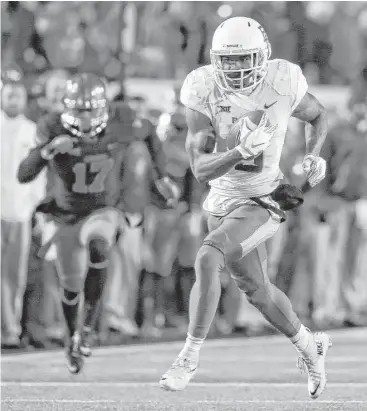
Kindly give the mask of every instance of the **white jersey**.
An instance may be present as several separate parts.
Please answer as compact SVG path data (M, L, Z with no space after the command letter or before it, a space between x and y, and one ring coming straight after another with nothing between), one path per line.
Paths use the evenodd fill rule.
M266 110L271 124L277 125L276 131L268 148L256 160L249 163L243 162L244 170L237 170L233 168L224 175L209 182L211 188L203 207L209 212L218 215L224 215L240 205L249 202L248 198L269 195L278 185L283 176L279 168L279 163L289 120L293 111L307 92L307 82L299 66L284 60L276 59L268 61L268 72L263 82L248 96L237 93L228 93L220 89L215 83L213 69L211 65L201 67L191 72L186 78L181 90L181 100L184 105L200 112L209 117L216 132L216 144L214 152L222 152L227 150L227 137L232 126L238 119L247 113L256 110Z

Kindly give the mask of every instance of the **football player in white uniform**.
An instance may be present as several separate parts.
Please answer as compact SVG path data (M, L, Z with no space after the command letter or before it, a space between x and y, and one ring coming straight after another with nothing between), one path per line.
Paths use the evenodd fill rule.
M214 33L211 52L211 64L197 69L188 75L181 90L181 99L187 110L188 135L186 145L191 167L196 178L201 182L210 182L211 190L203 206L209 213L209 233L197 255L195 266L196 282L190 295L190 321L186 343L173 364L160 380L160 387L172 391L183 390L196 373L199 361L199 352L216 312L221 290L219 272L225 267L249 300L273 326L291 340L299 354L299 367L308 372L308 390L311 398L318 398L326 386L325 357L331 342L326 333L312 333L302 325L285 295L268 280L265 241L274 235L285 216L284 211L302 203L302 193L294 187L281 184L282 174L278 166L289 119L293 116L308 123L306 129L306 152L303 167L310 186L318 184L325 176L326 164L319 154L327 133L327 118L325 110L318 100L307 91L307 83L299 66L280 59L269 60L272 51L267 35L259 23L249 18L235 17L224 21Z

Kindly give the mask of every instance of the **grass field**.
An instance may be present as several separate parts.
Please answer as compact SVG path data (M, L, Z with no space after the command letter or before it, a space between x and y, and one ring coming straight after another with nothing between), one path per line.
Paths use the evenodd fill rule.
M327 359L328 387L322 397L315 401L308 399L306 377L300 374L295 365L297 356L295 350L284 337L276 336L214 340L207 341L203 347L200 366L195 379L184 392L174 393L162 391L158 386L159 378L175 358L183 343L169 343L101 348L96 349L80 375L74 377L67 372L62 351L4 355L2 359L2 410L23 411L68 411L137 410L152 411L156 410L189 411L215 410L226 411L246 410L287 411L331 410L346 411L367 411L367 328L329 332L334 342Z

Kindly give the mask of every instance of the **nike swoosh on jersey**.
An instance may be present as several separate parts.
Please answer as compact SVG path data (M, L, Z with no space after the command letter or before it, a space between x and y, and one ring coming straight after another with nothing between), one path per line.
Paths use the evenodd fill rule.
M276 101L270 104L269 105L265 103L264 106L265 109L269 109L271 107L278 102Z

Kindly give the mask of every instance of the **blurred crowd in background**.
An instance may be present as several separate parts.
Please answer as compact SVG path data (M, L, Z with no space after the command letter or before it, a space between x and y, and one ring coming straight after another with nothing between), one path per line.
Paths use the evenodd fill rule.
M38 254L43 228L31 213L46 187L17 185L15 158L12 154L14 138L22 139L24 148L35 132L35 125L41 116L51 111L62 111L61 100L66 79L75 72L95 72L107 81L111 101L123 100L135 110L139 118L148 118L155 126L167 157L169 174L184 181L186 196L176 209L158 210L149 201L149 191L144 182L152 164L149 156L137 143L131 163L136 185L131 194L128 216L130 224L120 242L123 266L111 260L109 279L100 313L97 342L107 344L143 339L170 339L185 335L188 321L188 298L195 276L193 267L196 253L206 233L206 217L201 205L208 188L197 183L191 174L184 146L187 130L183 108L179 100L179 90L185 75L199 65L209 64L211 37L216 27L226 18L241 15L254 18L264 26L272 45L273 58L284 58L301 65L311 90L329 110L330 130L321 154L330 166L327 178L317 187L305 193L305 203L301 208L289 213L287 220L269 243L269 274L272 281L289 296L302 321L314 328L367 325L367 7L365 2L98 2L12 2L1 2L2 68L2 86L11 80L4 73L19 73L27 95L23 114L10 123L2 119L1 144L2 160L1 197L2 260L1 325L3 348L26 347L42 348L63 344L65 329L58 294L58 283L54 262L42 260ZM272 331L267 323L239 292L227 273L222 273L222 296L216 319L211 331L212 335L252 335ZM305 148L303 123L291 120L281 163L282 170L290 182L301 188L305 182L301 165ZM7 222L27 223L30 228L29 244L11 244L6 232ZM144 270L158 274L142 287L142 274Z

